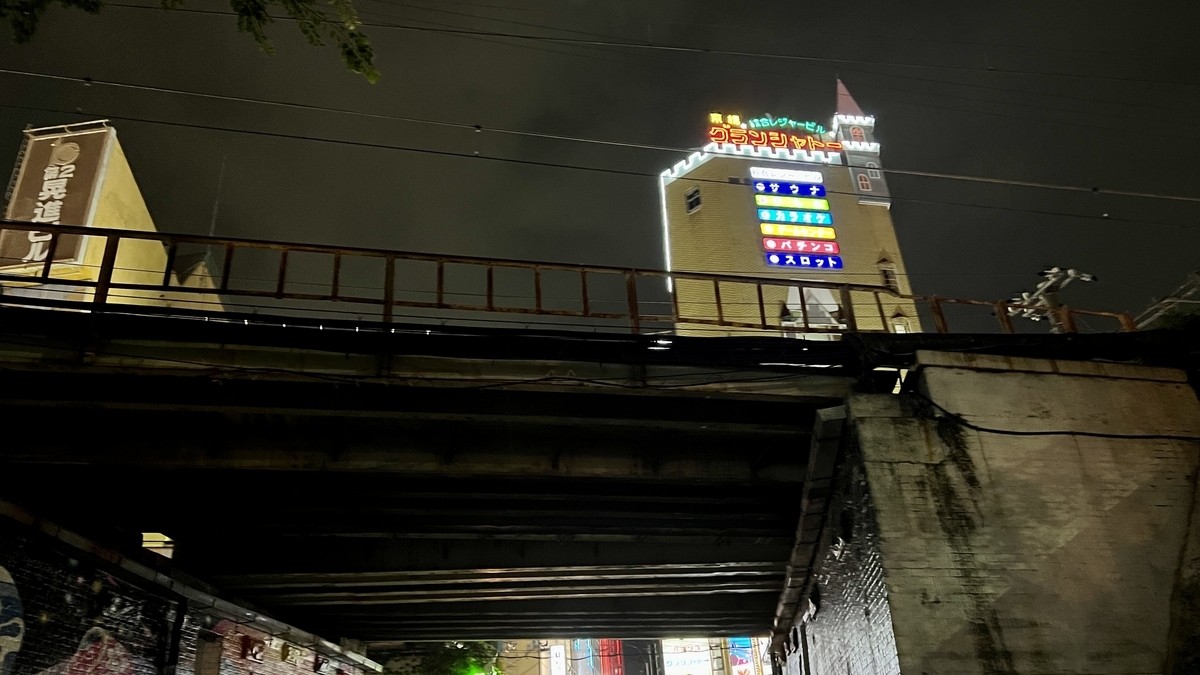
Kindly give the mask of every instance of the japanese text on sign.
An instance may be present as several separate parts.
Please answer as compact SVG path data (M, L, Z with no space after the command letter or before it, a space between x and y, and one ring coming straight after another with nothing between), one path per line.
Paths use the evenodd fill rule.
M826 197L826 191L823 185L796 183L773 181L756 181L754 184L755 191L760 193L779 194L797 196L822 197Z
M843 264L841 258L837 256L793 254L766 253L766 261L768 265L777 266L834 269L843 269Z
M763 248L768 251L808 253L836 254L841 251L838 243L831 241L818 241L794 239L763 238Z
M792 181L804 183L823 183L823 176L820 172L799 170L773 168L769 167L751 167L750 170L751 177L755 179L774 180Z
M799 150L823 150L838 151L842 149L842 143L831 141L823 141L811 136L797 136L778 131L761 131L753 129L729 128L722 126L714 126L709 129L709 141L720 144L748 145L756 147L789 148Z
M762 235L770 235L786 237L835 240L836 236L835 228L790 225L763 222L759 224Z
M76 167L74 163L79 154L79 145L74 143L65 143L58 146L52 154L49 162L42 170L42 184L39 192L31 221L38 223L60 224L63 202L67 196L68 183L75 173ZM48 242L52 239L52 234L33 231L27 234L30 244L28 252L20 259L24 262L43 262L49 254Z
M758 219L764 221L786 223L828 225L833 223L831 214L827 212L798 211L773 209L758 209Z
M763 194L755 195L756 204L760 206L780 207L826 211L830 208L827 200L802 197L795 197Z

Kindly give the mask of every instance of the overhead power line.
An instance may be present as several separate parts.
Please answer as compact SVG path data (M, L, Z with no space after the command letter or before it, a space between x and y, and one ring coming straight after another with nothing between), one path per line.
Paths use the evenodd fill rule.
M989 73L996 74L1105 81L1191 87L1200 87L1200 83L1068 73L1054 73L1002 68L912 63L826 57L724 49L597 39L543 36L509 32L423 26L404 24L363 22L363 27L481 37L502 38L575 45L613 47L628 49L810 62L834 65L851 65L939 70L953 72ZM213 10L181 9L171 11L222 16L237 16L234 12ZM132 9L161 11L161 7L107 2L107 6ZM272 19L283 21L295 21L289 17L273 15Z
M148 124L217 131L266 137L307 141L455 157L551 168L556 168L659 179L659 173L634 170L483 155L476 152L472 153L314 136L163 120L117 115L102 115L109 118ZM1200 197L1195 197L1057 184L926 171L880 168L876 170L891 174L1063 191L1200 203ZM81 112L6 103L0 103L0 107L80 116ZM688 178L701 182L729 184L722 181Z

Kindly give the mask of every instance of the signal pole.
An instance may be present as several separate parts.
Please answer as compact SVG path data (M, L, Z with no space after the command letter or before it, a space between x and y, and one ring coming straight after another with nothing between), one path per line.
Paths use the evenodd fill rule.
M1010 316L1018 316L1035 321L1049 318L1052 333L1064 333L1065 328L1058 310L1061 306L1058 295L1062 288L1076 280L1087 282L1096 281L1096 277L1088 273L1080 272L1072 268L1065 270L1056 266L1040 273L1046 279L1038 285L1033 292L1022 292L1011 300L1022 307L1011 307L1007 310Z

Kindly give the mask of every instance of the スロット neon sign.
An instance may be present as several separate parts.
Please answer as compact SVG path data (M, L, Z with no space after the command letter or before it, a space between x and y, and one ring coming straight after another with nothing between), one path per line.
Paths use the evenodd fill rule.
M797 196L820 197L826 197L826 191L824 186L820 185L771 181L756 181L754 184L755 191L760 193L777 194Z
M763 238L762 242L764 249L769 252L785 252L808 253L836 254L841 252L838 243L831 241L817 241L797 239Z
M755 147L786 148L801 150L827 150L838 151L842 149L842 143L830 141L825 142L810 136L796 136L780 131L763 131L723 126L712 126L709 130L709 137L712 142L719 144L747 145Z
M766 261L768 265L777 266L835 269L843 269L843 264L841 258L837 256L770 253L766 253Z
M833 222L831 214L827 212L815 212L760 208L757 212L759 220L780 223L803 224L829 225Z

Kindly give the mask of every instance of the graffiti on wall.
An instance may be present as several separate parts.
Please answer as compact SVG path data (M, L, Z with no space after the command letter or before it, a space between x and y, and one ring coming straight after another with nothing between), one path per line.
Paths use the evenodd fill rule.
M98 568L55 549L36 544L24 536L0 526L0 675L158 675L169 656L171 627L175 617L174 604L165 598L146 592Z
M19 594L11 576L4 567L0 567L0 675L11 675L17 654L20 650L25 630L23 609Z

